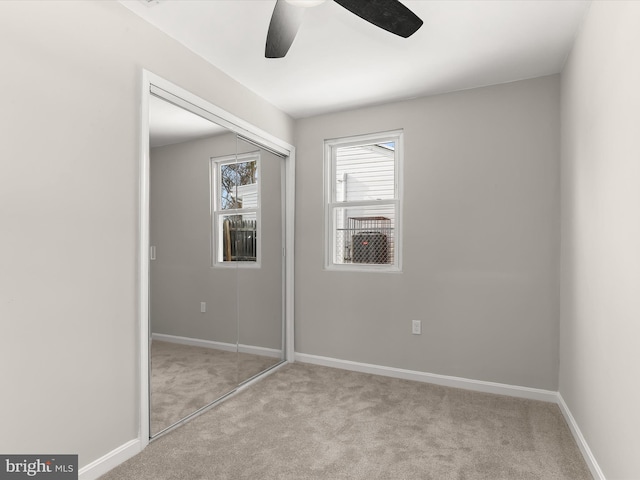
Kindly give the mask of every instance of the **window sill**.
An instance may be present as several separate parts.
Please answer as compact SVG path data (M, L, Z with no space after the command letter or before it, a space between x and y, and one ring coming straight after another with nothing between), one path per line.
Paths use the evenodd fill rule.
M352 264L338 265L332 264L334 265L325 265L324 269L325 271L340 272L378 273L403 273L401 267L390 265L392 266L364 265L354 265Z

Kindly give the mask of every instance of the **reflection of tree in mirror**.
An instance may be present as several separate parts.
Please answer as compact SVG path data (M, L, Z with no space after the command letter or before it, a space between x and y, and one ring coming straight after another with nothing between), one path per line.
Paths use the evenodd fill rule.
M257 180L257 161L251 161L249 162L240 162L221 165L220 171L221 199L221 203L222 209L239 209L243 207L242 202L242 196L238 188L244 185L256 184Z

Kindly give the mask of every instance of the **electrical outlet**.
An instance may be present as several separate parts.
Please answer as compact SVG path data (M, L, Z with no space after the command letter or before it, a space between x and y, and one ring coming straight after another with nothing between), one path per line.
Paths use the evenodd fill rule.
M201 302L200 307L200 311L201 313L205 313L206 311L206 302Z
M421 333L421 321L419 320L412 320L412 334L416 335L420 335Z

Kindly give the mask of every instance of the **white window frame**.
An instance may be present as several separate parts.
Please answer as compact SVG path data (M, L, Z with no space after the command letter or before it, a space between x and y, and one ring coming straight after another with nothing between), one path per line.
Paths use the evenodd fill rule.
M211 263L212 267L227 268L260 268L262 255L261 240L261 156L259 151L255 151L241 154L210 158L211 200ZM237 214L247 214L255 212L257 237L256 244L256 261L229 261L219 260L222 255L223 243L219 229L220 217ZM257 176L257 207L233 209L221 209L221 191L220 182L222 166L237 163L251 162L256 160Z
M384 272L402 272L402 214L404 145L404 135L403 130L390 131L325 140L324 145L324 236L325 258L324 269L337 271ZM394 256L393 263L385 264L370 264L352 263L340 264L334 262L335 237L333 224L335 216L332 211L337 208L367 206L381 206L383 205L393 205L395 209L394 242ZM336 153L338 148L368 144L382 144L388 142L395 142L394 181L394 198L390 200L348 201L338 201L337 196L336 173Z

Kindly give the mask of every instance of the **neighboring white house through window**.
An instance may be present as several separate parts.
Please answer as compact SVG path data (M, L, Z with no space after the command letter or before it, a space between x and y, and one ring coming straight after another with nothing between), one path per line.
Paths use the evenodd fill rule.
M258 152L254 152L211 159L212 187L212 264L216 266L241 264L254 266L260 263L260 193L259 189L260 169L260 156Z
M402 145L403 135L402 130L375 134L329 140L325 141L325 223L326 236L325 268L332 269L379 271L399 271L401 267L401 199Z

